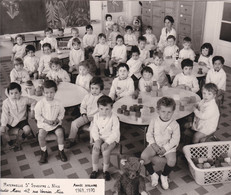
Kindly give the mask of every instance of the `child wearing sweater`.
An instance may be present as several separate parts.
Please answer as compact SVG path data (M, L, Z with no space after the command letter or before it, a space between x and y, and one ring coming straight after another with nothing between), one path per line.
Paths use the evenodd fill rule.
M58 46L56 38L53 37L53 29L48 27L48 29L47 27L44 31L46 38L45 36L44 40L41 40L40 43L43 48L43 44L48 43L52 46L51 47L52 51L54 51L58 49Z
M137 38L133 32L133 28L130 26L126 26L125 30L126 32L126 34L124 36L124 42L126 46L133 46L137 45Z
M23 36L25 35L18 34L15 38L16 43L13 47L12 51L12 55L11 59L12 61L16 58L21 58L23 59L26 54L25 47L26 49L26 45L23 42L25 37Z
M116 37L122 33L119 32L119 28L118 24L114 23L116 24L113 24L112 28L112 32L109 34L108 41L110 43L108 43L111 50L115 47L116 43Z
M150 92L151 90L152 85L153 87L153 71L151 67L147 66L146 66L141 70L141 74L142 76L139 81L139 90L142 92Z

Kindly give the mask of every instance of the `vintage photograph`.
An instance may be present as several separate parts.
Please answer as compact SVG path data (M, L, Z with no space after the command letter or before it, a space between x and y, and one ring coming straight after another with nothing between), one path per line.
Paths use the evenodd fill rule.
M155 0L149 1L123 0L0 0L0 121L1 143L1 181L0 194L54 194L61 193L60 182L51 184L52 191L46 186L26 183L22 185L28 187L21 192L21 184L7 184L7 179L32 182L36 179L54 181L61 178L67 183L75 178L76 183L72 185L76 193L104 195L169 195L230 195L231 169L231 37L231 1L199 0ZM100 178L106 184L101 193L94 191L98 186L89 181L88 188L81 188L81 182L84 178L93 181Z

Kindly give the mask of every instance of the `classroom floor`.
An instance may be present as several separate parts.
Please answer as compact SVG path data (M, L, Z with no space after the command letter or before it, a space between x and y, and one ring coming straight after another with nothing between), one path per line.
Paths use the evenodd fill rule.
M89 140L89 135L86 133L81 135L79 143L74 147L66 151L68 158L68 162L62 162L57 157L58 148L57 147L57 143L54 141L48 143L49 163L45 164L40 164L38 161L40 157L40 149L38 143L32 136L23 144L23 151L9 151L7 152L1 151L1 177L6 178L88 178L92 170L91 157L88 146ZM189 172L187 164L182 153L179 153L177 159L177 164L170 176L170 189L165 191L161 187L159 184L154 190L151 186L149 181L150 177L147 177L146 182L147 191L152 195L166 194L177 195L202 195L206 194L213 195L231 195L230 184L220 184L204 186L201 186L196 183ZM123 155L130 155L139 156L143 148L143 132L137 127L121 124L121 143L123 146ZM221 109L221 117L218 130L217 129L216 136L221 140L231 140L231 122L230 118L231 112L231 68L225 68L227 75L227 91L224 103ZM4 93L4 88L9 84L9 73L11 69L11 65L8 59L1 61L0 80L1 83L0 88L0 109L2 106L2 102L5 98ZM111 195L113 186L118 175L122 171L118 170L116 156L111 156L111 165L109 170L112 174L112 180L106 183L106 195ZM74 118L72 115L74 108L67 109L63 125L67 131L69 131L70 123ZM109 94L108 93L112 80L108 78L103 77L105 84L105 94ZM144 169L142 169L142 175L144 175ZM34 124L32 124L32 128L35 129ZM102 178L102 173L99 177Z

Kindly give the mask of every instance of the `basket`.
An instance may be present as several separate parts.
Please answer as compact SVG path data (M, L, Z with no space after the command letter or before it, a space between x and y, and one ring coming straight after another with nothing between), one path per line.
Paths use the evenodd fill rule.
M215 159L221 155L223 153L228 153L228 156L231 156L231 141L220 141L218 142L209 142L190 145L184 146L183 151L187 160L189 164L189 168L192 175L196 182L200 185L206 185L222 183L231 182L231 166L227 167L220 167L205 169L200 169L196 167L192 160L192 158L196 158L203 157Z

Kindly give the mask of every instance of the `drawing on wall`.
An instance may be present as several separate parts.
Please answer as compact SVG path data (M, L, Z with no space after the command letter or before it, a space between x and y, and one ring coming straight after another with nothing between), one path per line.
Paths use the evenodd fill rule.
M108 0L107 4L108 12L109 13L122 12L123 10L123 1Z
M11 19L14 19L19 13L19 4L18 0L14 0L8 1L9 0L4 0L2 1L2 5L5 9L6 8L7 11L6 12Z

